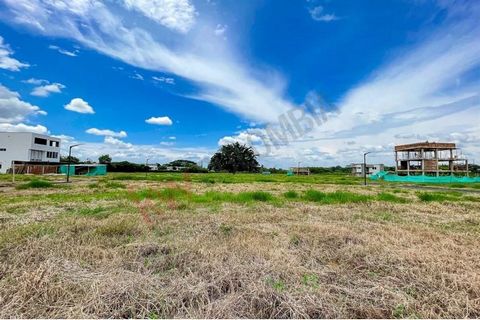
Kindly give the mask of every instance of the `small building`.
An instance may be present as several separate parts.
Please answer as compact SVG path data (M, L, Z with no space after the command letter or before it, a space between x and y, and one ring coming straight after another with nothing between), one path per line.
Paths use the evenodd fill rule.
M97 176L106 175L107 171L107 164L70 164L70 170L68 170L69 166L68 164L62 164L59 168L59 174L67 174L68 171L70 171L70 176Z
M0 132L0 173L6 173L12 166L12 161L26 163L51 164L60 163L60 150L61 140L47 135L28 132Z
M381 171L384 171L384 164L366 164L366 175L369 176L376 174ZM358 163L356 164L351 164L351 175L359 177L363 177L365 173L364 171L365 165L362 163Z
M146 166L150 169L147 170L152 171L159 171L158 166L157 164L149 164Z
M292 174L299 175L310 175L310 169L307 167L292 167L291 166L290 171L294 173Z
M461 150L457 148L455 143L433 142L424 142L400 145L395 146L395 170L398 175L422 175L435 176L459 174L468 174L468 160L462 155Z

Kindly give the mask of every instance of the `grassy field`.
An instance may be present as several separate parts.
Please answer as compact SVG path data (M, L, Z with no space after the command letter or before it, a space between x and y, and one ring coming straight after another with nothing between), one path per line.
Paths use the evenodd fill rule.
M15 185L8 183L10 176L0 176L0 318L66 318L124 317L147 318L175 317L324 318L403 318L407 317L440 318L480 317L480 193L474 192L413 190L386 183L362 186L362 180L343 175L317 175L306 177L288 177L284 175L220 174L112 174L99 178L74 178L70 185L57 183L55 177L42 181L26 176L19 176ZM479 186L448 186L475 191Z

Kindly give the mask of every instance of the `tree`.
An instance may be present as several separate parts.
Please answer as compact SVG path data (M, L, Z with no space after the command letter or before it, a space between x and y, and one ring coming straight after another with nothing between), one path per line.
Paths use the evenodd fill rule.
M241 171L242 172L258 172L259 168L259 164L257 160L253 149L245 145L244 146L237 142L222 146L218 152L213 155L208 166L208 170L223 171L227 171L233 173Z
M100 164L110 164L112 162L112 158L107 154L103 155L101 155L98 159Z
M76 164L80 163L80 159L76 157L72 156L61 156L60 158L60 162L65 163L71 163Z

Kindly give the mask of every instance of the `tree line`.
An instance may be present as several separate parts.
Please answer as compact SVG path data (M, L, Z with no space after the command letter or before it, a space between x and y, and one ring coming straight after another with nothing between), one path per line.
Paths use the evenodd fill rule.
M149 164L151 165L133 163L128 161L114 162L108 154L102 155L98 158L98 163L107 165L107 171L112 172L145 172L149 171L170 172L184 172L195 173L218 172L228 172L232 173L241 172L268 172L273 174L278 173L287 173L288 170L276 168L267 168L259 164L257 160L257 155L251 147L236 142L234 143L225 145L220 148L211 158L207 168L204 168L191 160L177 160L162 164ZM332 173L349 173L351 169L347 167L334 166L332 167L309 167L311 174ZM93 163L90 161L82 161L74 156L68 157L62 156L60 160L64 163L80 164L81 163ZM471 166L472 171L478 172L478 166Z

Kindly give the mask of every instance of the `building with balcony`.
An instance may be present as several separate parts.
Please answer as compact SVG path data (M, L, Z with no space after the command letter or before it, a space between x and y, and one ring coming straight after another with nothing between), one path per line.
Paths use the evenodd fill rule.
M420 175L435 176L459 174L468 174L468 161L454 143L430 142L424 142L409 144L395 146L395 167L397 175Z
M29 163L60 163L60 150L61 140L50 136L40 134L24 132L0 132L0 173L6 173L8 169L10 169L13 161Z
M379 173L380 171L384 171L384 164L366 164L366 175L369 176ZM357 164L352 164L350 165L351 171L352 176L363 177L364 175L365 165L362 163L355 163Z

